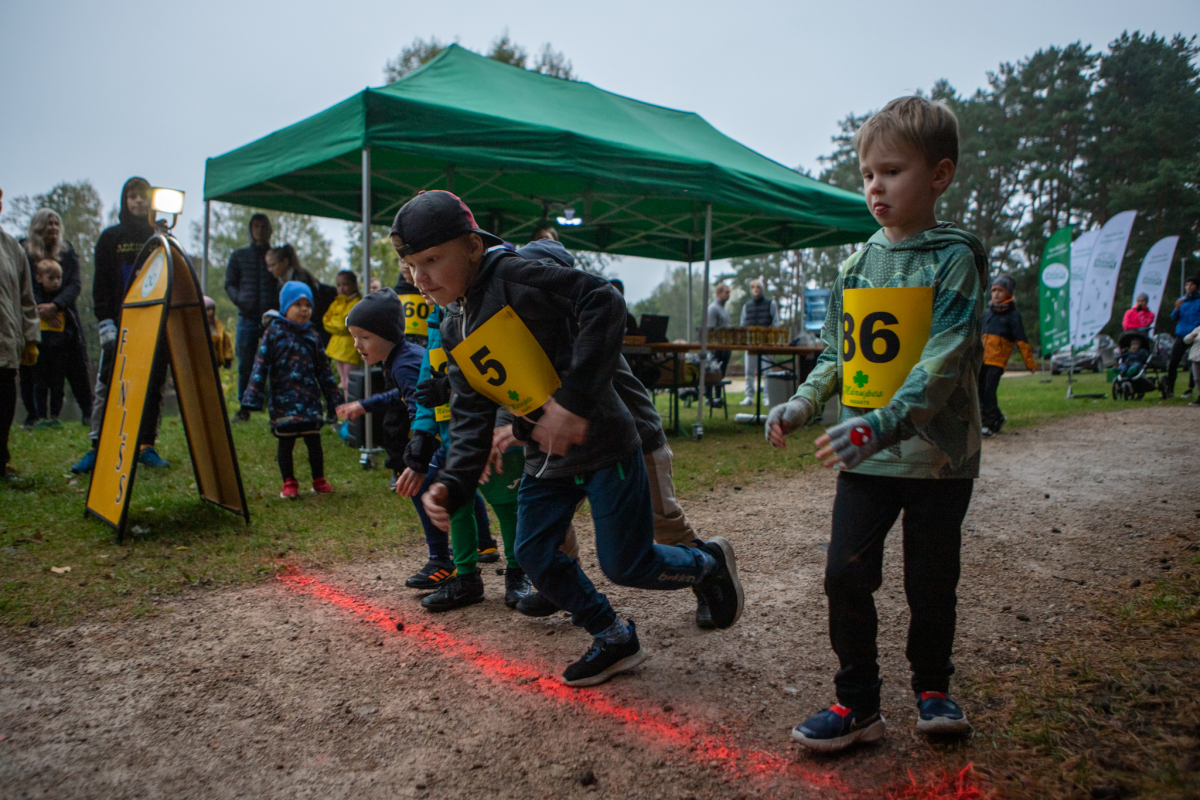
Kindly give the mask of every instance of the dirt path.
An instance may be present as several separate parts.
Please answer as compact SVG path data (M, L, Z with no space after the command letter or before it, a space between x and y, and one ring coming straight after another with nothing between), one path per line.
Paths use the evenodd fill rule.
M900 575L898 530L889 539L884 588L878 593L888 735L881 745L829 760L800 753L790 744L789 727L832 700L833 656L828 647L821 580L834 476L811 470L787 481L765 481L684 504L699 530L733 540L747 590L746 615L731 632L703 633L694 628L691 592L648 593L604 583L589 551L584 566L622 613L634 617L652 660L596 691L572 692L558 686L555 675L587 647L586 636L561 615L539 621L522 618L501 605L502 579L485 571L489 602L435 618L421 612L402 580L424 561L416 547L401 562L379 561L242 590L186 594L157 617L128 623L25 630L0 638L0 797L432 797L844 797L897 781L910 769L920 772L927 746L916 736L902 645L907 618ZM1195 412L1185 407L1085 416L985 442L984 472L967 519L956 656L960 687L979 671L994 673L1036 656L1095 615L1097 603L1121 599L1134 579L1151 580L1184 555L1178 534L1198 535ZM963 695L968 714L987 700Z

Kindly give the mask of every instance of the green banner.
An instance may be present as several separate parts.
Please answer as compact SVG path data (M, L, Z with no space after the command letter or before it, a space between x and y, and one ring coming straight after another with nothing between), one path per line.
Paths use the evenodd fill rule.
M1039 284L1039 309L1042 355L1047 358L1054 352L1068 344L1070 340L1069 302L1070 294L1070 256L1072 236L1072 228L1068 225L1056 231L1046 243L1041 263L1041 274Z

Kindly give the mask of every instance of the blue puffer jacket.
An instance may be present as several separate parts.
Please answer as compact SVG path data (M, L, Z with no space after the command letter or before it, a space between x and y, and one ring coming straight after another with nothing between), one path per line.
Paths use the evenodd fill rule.
M263 318L265 329L248 384L242 399L242 406L251 410L263 409L265 387L268 377L270 386L270 418L273 431L279 434L290 434L318 429L327 420L321 405L324 396L328 418L332 418L340 397L328 361L313 325L309 323L302 327L288 320L275 311L269 311Z
M1177 322L1175 333L1179 336L1184 336L1191 333L1200 323L1200 291L1182 296L1183 302L1179 308L1172 311L1171 318Z

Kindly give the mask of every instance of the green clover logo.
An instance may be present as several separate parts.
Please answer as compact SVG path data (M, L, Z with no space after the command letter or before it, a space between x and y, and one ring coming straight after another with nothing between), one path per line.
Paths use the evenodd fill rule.
M860 389L864 387L869 381L869 376L860 370L853 376L853 380Z
M520 395L514 390L509 390L507 394L510 399L515 402L520 399Z

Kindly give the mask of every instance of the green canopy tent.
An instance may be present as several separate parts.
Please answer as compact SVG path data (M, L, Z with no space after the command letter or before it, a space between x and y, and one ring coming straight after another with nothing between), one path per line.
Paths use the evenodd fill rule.
M860 196L820 183L766 158L720 133L696 114L669 109L606 92L590 84L543 76L491 60L454 45L438 57L391 85L363 91L315 115L206 162L205 199L387 225L401 205L422 189L449 189L470 205L481 225L508 240L523 241L538 224L560 219L559 236L568 248L691 262L702 252L705 262L704 305L706 309L710 259L863 241L877 229ZM363 224L364 284L369 284L370 226ZM702 314L701 346L706 340L706 315Z

